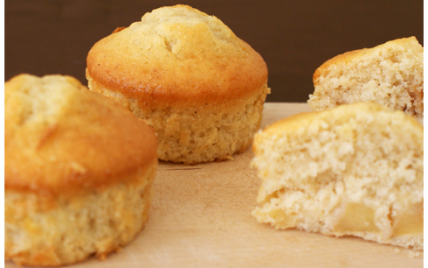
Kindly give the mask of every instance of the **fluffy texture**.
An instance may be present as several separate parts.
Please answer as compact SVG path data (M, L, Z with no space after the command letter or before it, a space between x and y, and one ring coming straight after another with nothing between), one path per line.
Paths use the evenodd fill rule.
M195 163L226 159L235 153L243 151L250 145L252 136L260 125L263 109L263 103L270 90L267 86L267 67L261 56L242 40L235 36L231 30L218 19L188 6L177 5L157 9L144 15L141 21L134 23L128 27L118 29L112 34L96 43L88 53L86 74L90 90L101 93L117 101L130 109L135 115L146 120L157 132L159 139L158 155L160 159L174 162Z
M415 117L422 122L424 109L423 98L423 48L414 37L390 41L374 48L352 51L339 55L327 61L314 72L313 79L315 89L308 102L313 111L318 111L344 104L359 102L375 102L396 110L400 110Z
M89 91L72 77L56 75L45 76L41 78L29 75L20 75L5 83L5 258L22 265L43 266L56 266L74 263L85 259L94 253L102 259L108 254L129 243L144 226L151 200L151 186L154 179L157 165L157 141L153 129L117 103L98 94Z
M326 111L298 114L275 123L263 131L256 134L253 146L255 156L253 163L262 181L257 200L259 205L252 213L260 222L268 223L279 229L295 228L335 236L355 236L380 243L400 246L408 248L423 249L423 128L414 118L399 111L392 111L375 103L357 103L337 107Z

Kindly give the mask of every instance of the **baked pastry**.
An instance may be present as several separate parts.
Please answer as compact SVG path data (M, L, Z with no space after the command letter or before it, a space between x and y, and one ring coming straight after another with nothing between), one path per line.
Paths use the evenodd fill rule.
M218 19L185 5L177 5L157 9L145 14L141 21L133 23L129 27L117 29L114 33L97 42L88 53L86 74L89 89L109 97L129 108L136 116L147 120L157 133L159 141L158 157L162 160L192 164L230 158L234 153L243 152L251 143L252 137L261 124L263 106L266 96L270 90L267 86L267 67L262 57Z
M124 108L113 101L88 90L72 77L56 75L40 77L24 74L15 77L5 83L5 260L11 260L20 265L43 266L57 266L79 262L94 254L103 259L111 252L129 243L144 226L148 218L148 212L152 198L151 187L157 169L157 141L153 129Z
M423 99L423 48L414 37L410 37L391 41L373 48L353 51L339 55L327 61L316 70L313 76L313 81L315 88L314 93L309 96L308 104L314 111L318 111L344 104L359 102L375 102L395 110L402 110L407 114L415 116L418 120L422 121L424 108Z
M271 224L277 229L286 229L293 228L335 236L355 236L380 243L400 246L408 248L423 249L423 128L413 117L406 115L401 111L393 111L378 104L370 103L357 103L340 106L326 111L298 114L284 119L273 124L255 135L253 147L255 154L253 163L262 182L257 199L259 206L251 213L260 222Z

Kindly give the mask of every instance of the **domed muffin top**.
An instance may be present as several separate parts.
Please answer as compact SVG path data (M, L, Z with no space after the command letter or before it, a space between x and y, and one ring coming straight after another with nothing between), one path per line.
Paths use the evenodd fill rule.
M132 24L126 28L118 28L115 32L96 43L89 52L87 59L87 76L108 89L118 91L128 97L155 104L172 105L200 105L206 103L230 103L260 92L262 87L267 83L267 67L261 56L246 43L240 39L224 24L218 19L185 5L160 8L144 15L141 21Z
M101 95L90 91L74 78L68 76L52 75L40 77L24 74L15 77L5 83L5 188L21 191L26 190L65 195L93 189L119 181L130 182L143 172L157 160L157 140L153 129L119 104Z

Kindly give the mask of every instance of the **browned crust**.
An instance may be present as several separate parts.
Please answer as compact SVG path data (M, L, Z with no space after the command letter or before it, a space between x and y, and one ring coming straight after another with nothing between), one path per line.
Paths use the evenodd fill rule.
M128 27L118 27L111 33L113 34L121 31L127 28Z
M10 189L22 191L34 191L47 195L67 195L105 186L117 181L133 181L139 172L144 172L157 158L157 139L153 129L122 106L103 96L83 88L75 91L66 106L62 108L57 120L52 125L41 125L21 124L15 114L20 112L22 103L9 103L7 97L5 101L5 190ZM5 84L5 90L10 92L19 87L19 81L22 77L12 79Z
M363 48L365 49L361 49L347 52L340 54L330 59L325 62L318 68L316 70L313 75L313 81L314 85L318 85L319 83L319 77L323 75L327 70L330 66L339 63L343 63L345 64L353 59L358 57L366 52L371 49Z
M133 45L133 40L148 41L141 39L130 29L132 26L110 35L96 43L89 52L87 59L87 73L95 81L112 90L119 91L128 98L139 99L141 104L153 106L164 105L176 107L185 106L200 106L207 103L223 105L232 104L257 93L267 81L267 66L261 56L246 43L238 38L231 32L233 45L228 44L222 47L220 41L214 46L211 37L206 37L206 26L199 24L193 27L178 23L170 28L181 33L182 38L180 42L186 43L186 57L177 56L167 49L152 51L139 50L138 45ZM144 22L138 22L133 24L135 28ZM222 25L230 31L226 25Z

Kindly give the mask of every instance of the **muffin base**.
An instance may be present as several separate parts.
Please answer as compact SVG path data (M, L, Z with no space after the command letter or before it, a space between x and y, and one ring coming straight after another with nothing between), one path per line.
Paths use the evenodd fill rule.
M54 197L40 193L5 190L5 260L11 260L19 265L38 266L58 266L76 263L84 260L94 254L101 259L106 258L108 254L115 251L131 242L143 228L148 219L148 214L152 198L151 186L155 177L157 165L153 165L150 169L142 173L139 182L127 183L123 182L107 186L103 189L96 189L85 194L69 198Z
M87 73L89 82L88 86L90 90L100 93L120 103L129 109L138 117L146 120L148 124L152 126L158 135L158 158L165 161L179 162L189 164L195 164L203 162L218 161L229 159L233 154L245 151L251 143L254 134L260 127L263 111L263 105L267 95L270 91L266 84L259 90L260 93L245 100L240 100L239 104L222 107L212 107L208 104L201 104L201 107L182 107L160 106L152 107L136 99L130 99L121 93L113 91L94 81Z

